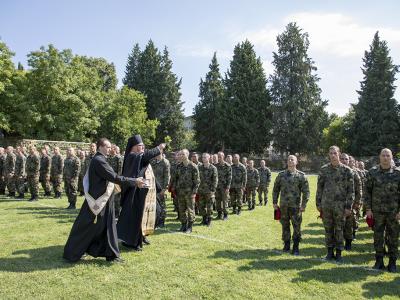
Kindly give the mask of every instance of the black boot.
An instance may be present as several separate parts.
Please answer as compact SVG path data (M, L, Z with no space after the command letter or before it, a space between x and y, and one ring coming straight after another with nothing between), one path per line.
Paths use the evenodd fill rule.
M185 233L191 233L192 232L192 228L193 222L188 222L188 225L186 229Z
M376 260L376 261L373 267L373 269L380 270L384 269L385 267L383 259L383 256L381 255L377 255L375 256Z
M164 228L165 226L165 219L161 219L159 224L158 227L160 228Z
M32 196L30 200L27 200L31 202L38 201L38 196Z
M336 249L336 262L341 263L343 262L342 256L341 254L342 250L338 249Z
M148 240L146 236L143 236L143 244L148 245L150 245L151 244L149 240Z
M219 211L217 215L217 218L216 219L218 220L222 219L222 212Z
M328 250L327 254L325 258L327 260L333 260L334 258L333 247L328 247L327 251Z
M388 270L388 272L392 273L396 273L396 257L390 257L389 259L389 263L387 268Z
M212 219L210 215L208 218L207 216L207 220L206 223L207 227L210 227L211 225L211 221Z
M237 209L234 205L233 208L232 214L237 214Z
M296 256L300 255L299 254L299 239L295 239L293 242L293 247L292 254Z
M350 239L346 239L345 241L345 245L344 249L348 251L350 251L352 248L352 240Z
M207 225L207 218L208 217L204 216L203 215L201 225Z
M187 227L187 223L182 223L180 228L179 231L184 232L186 231Z
M285 241L284 244L284 246L282 250L284 252L289 252L290 250L290 241Z
M68 207L65 209L76 209L76 207L74 203L70 203Z
M224 213L223 215L223 219L225 222L228 218L228 213Z
M241 207L239 207L236 214L239 215L241 214Z

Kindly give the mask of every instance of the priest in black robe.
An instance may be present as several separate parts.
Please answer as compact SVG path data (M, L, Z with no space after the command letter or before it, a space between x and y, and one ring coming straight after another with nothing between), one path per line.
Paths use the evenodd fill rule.
M136 251L141 251L142 249L144 238L142 230L142 222L145 204L146 195L148 190L145 188L123 186L121 194L121 210L117 225L118 237L122 242L123 245ZM139 178L143 178L145 171L149 164L151 159L161 154L166 145L162 144L150 150L146 150L140 135L133 135L128 141L125 153L122 174L123 176Z
M125 188L128 187L142 186L144 182L135 178L120 176L114 172L111 166L107 163L106 159L111 147L110 143L107 139L103 138L98 141L97 147L98 151L92 159L87 172L88 191L84 202L71 230L70 234L64 249L63 257L70 262L77 262L86 253L94 257L106 257L107 261L121 262L117 235L115 218L113 185L109 186L109 182L118 184ZM98 199L105 199L102 204L98 204ZM110 188L112 188L109 196L107 198ZM93 207L98 210L93 213Z

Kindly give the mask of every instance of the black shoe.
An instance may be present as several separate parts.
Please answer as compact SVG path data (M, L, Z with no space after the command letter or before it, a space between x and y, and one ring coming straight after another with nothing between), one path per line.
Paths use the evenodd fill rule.
M352 245L350 244L352 244L352 240L350 239L346 239L345 241L345 245L344 250L350 251L352 249Z
M71 204L65 209L76 209L76 208L75 204Z
M232 215L233 214L237 214L237 210L236 207L233 207Z
M222 219L222 212L219 211L217 215L216 220L218 220Z
M212 218L210 217L208 217L206 221L207 228L208 227L212 226L211 225L211 222Z
M37 196L33 196L30 200L27 200L31 202L38 201L38 197Z
M161 221L158 226L160 228L165 228L165 221Z
M284 246L282 250L284 252L289 252L290 250L290 241L285 241L284 244Z
M188 222L188 225L186 229L185 233L191 233L192 231L192 226L193 222Z
M373 269L380 270L384 269L385 267L383 259L383 256L379 255L374 256L376 257L376 261L373 267Z
M296 256L300 255L299 254L299 240L294 240L293 245L292 254Z
M24 199L24 194L22 193L23 194L19 194L17 198L18 199Z
M333 249L334 248L330 247L328 248L328 252L325 258L325 260L332 260L336 257L334 257Z
M180 227L179 231L184 232L185 232L187 228L187 224L186 223L182 223L181 227Z
M223 219L225 222L228 218L228 213L224 213L223 215Z
M239 207L236 214L239 215L241 214L241 208Z
M336 249L336 262L338 263L342 263L343 261L341 253L343 251L339 249Z
M149 240L148 241L147 237L144 236L143 239L143 243L146 245L150 245L151 244Z
M204 216L203 215L201 225L207 225L207 218L208 217Z
M388 272L392 273L396 273L397 269L396 271L396 258L394 257L390 257L389 259L389 263L387 268L388 270Z
M112 263L116 263L120 264L125 262L124 260L118 257L106 257L106 261Z
M136 247L132 247L132 250L138 252L143 251L142 247L138 246Z

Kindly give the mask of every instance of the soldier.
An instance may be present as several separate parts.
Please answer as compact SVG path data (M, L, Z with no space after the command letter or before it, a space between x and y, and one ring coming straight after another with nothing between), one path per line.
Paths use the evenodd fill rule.
M258 188L260 183L260 179L258 170L254 167L254 161L250 160L248 163L247 175L246 194L247 201L249 210L253 210L255 209L256 195L256 191Z
M66 209L76 209L77 194L78 182L81 165L80 167L80 160L75 156L75 152L74 148L70 147L67 150L67 157L64 162L63 175L65 192L68 198L69 205Z
M83 178L85 175L85 170L84 166L86 155L85 151L80 150L76 151L78 152L77 157L79 158L81 167L78 180L78 191L80 196L82 196L84 195L83 182Z
M157 182L160 186L161 190L157 195L157 199L161 207L160 221L158 227L162 228L165 226L166 212L166 198L165 193L168 189L171 177L170 172L170 164L168 160L161 154L151 161L152 168Z
M19 194L17 198L20 199L24 199L25 188L26 170L25 172L26 163L26 159L25 155L24 155L21 147L17 147L16 152L16 158L15 169L14 178L16 186L16 189L18 193Z
M351 214L351 209L354 199L354 184L353 173L350 168L340 163L340 148L332 145L329 149L329 155L330 163L322 166L318 178L316 198L316 205L318 210L323 216L322 220L325 228L325 235L327 251L326 259L331 260L335 258L337 262L341 262L342 258L341 254L343 249L343 231L345 218ZM336 248L336 257L334 254L334 248Z
M218 177L218 183L215 196L216 203L216 207L218 214L217 219L221 219L223 215L223 220L228 220L228 200L230 187L232 179L232 171L231 167L228 163L224 161L224 152L218 152L218 163L215 165L217 169Z
M233 163L231 167L232 169L232 179L231 183L230 196L231 204L233 208L233 213L239 215L241 214L242 203L243 193L244 193L247 181L247 171L245 166L239 162L240 155L236 154L233 157Z
M260 207L263 203L264 200L264 205L267 205L268 199L268 193L269 187L271 180L271 173L270 169L266 166L265 160L261 160L260 163L260 168L258 169L260 178L260 184L258 190L258 197Z
M211 163L215 166L218 164L219 160L218 158L218 154L213 154L211 157Z
M218 177L217 168L209 162L211 158L209 153L202 153L202 164L199 168L200 180L200 185L198 191L199 196L200 200L200 214L202 215L203 219L201 224L209 226L211 225L211 221L213 210L213 204L215 201L215 192L217 187L218 181Z
M29 201L38 201L39 188L40 166L40 159L35 146L31 145L29 148L29 156L27 157L26 164L27 185L31 195L31 197Z
M364 191L364 173L357 168L357 163L353 157L349 155L349 167L353 170L354 174L355 200L352 207L352 236L347 243L347 248L345 244L345 250L351 250L351 244L352 240L356 239L356 232L358 231L360 214L360 210L362 206L362 195Z
M7 154L6 156L4 170L5 168L5 176L7 183L7 188L9 192L8 196L11 197L15 197L15 189L16 191L15 180L14 176L15 170L16 156L14 153L14 149L12 146L8 146L7 149Z
M248 161L247 157L243 157L242 159L242 163L245 167L246 168L246 172L248 172ZM247 192L246 189L245 189L242 196L242 203L246 203L247 202L247 198L246 196Z
M60 151L59 147L54 147L53 150L54 155L52 157L51 161L50 178L53 188L55 196L54 198L58 199L61 198L61 190L63 171L63 159L60 153Z
M297 170L297 157L289 154L287 163L288 169L279 173L274 183L273 194L273 205L275 210L278 209L278 199L280 194L280 203L282 231L282 239L284 243L283 251L286 252L290 251L291 232L290 227L291 223L293 227L293 237L292 235L293 245L292 254L299 255L299 243L301 239L301 232L302 214L305 210L310 194L308 181L304 173Z
M51 159L49 155L47 147L43 147L41 151L40 166L40 176L39 180L41 183L42 187L44 190L44 196L50 196L51 194L50 175L51 163Z
M6 156L4 152L4 148L2 147L0 147L0 195L5 195L6 182L4 174L5 168L4 169Z
M374 232L374 244L376 261L373 269L382 269L385 267L383 262L385 238L385 233L387 234L386 241L388 247L389 263L387 267L389 272L396 272L396 262L398 255L399 225L400 215L400 169L391 165L392 153L390 149L382 149L380 156L380 164L370 169L367 176L366 187L364 197L367 217L373 218L374 222L373 228Z
M197 153L195 152L193 152L191 156L191 160L198 168L203 164L199 161L199 157ZM196 194L195 201L195 214L198 215L199 215L199 194Z
M232 155L227 155L226 158L226 162L231 166L233 164L232 159Z
M188 233L192 233L192 226L195 220L194 206L195 198L196 193L197 193L200 181L198 167L189 160L189 151L186 149L184 149L179 152L179 163L176 168L174 176L172 179L172 189L176 192L177 202L178 200L179 217L182 225L181 226L180 231Z

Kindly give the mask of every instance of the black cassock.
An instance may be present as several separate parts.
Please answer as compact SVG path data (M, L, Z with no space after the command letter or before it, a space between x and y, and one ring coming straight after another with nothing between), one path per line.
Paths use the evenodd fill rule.
M121 210L117 225L118 237L125 245L136 248L137 247L142 247L143 238L142 229L142 222L146 197L148 189L144 188L128 187L123 187L121 194ZM158 147L149 150L145 150L145 152L140 154L134 153L129 153L131 148L128 141L127 149L125 155L122 174L128 177L143 177L145 170L149 164L151 159L157 156L161 153Z
M106 205L102 210L97 217L97 222L94 223L95 217L88 205L87 201L84 202L71 230L70 234L64 249L64 258L72 262L78 261L85 252L94 257L107 257L111 259L119 256L118 240L117 236L114 207L114 194L112 194ZM88 172L89 178L89 193L95 200L105 193L109 181L124 186L135 186L135 182L133 178L127 178L116 174L106 160L106 157L98 151L90 163Z

